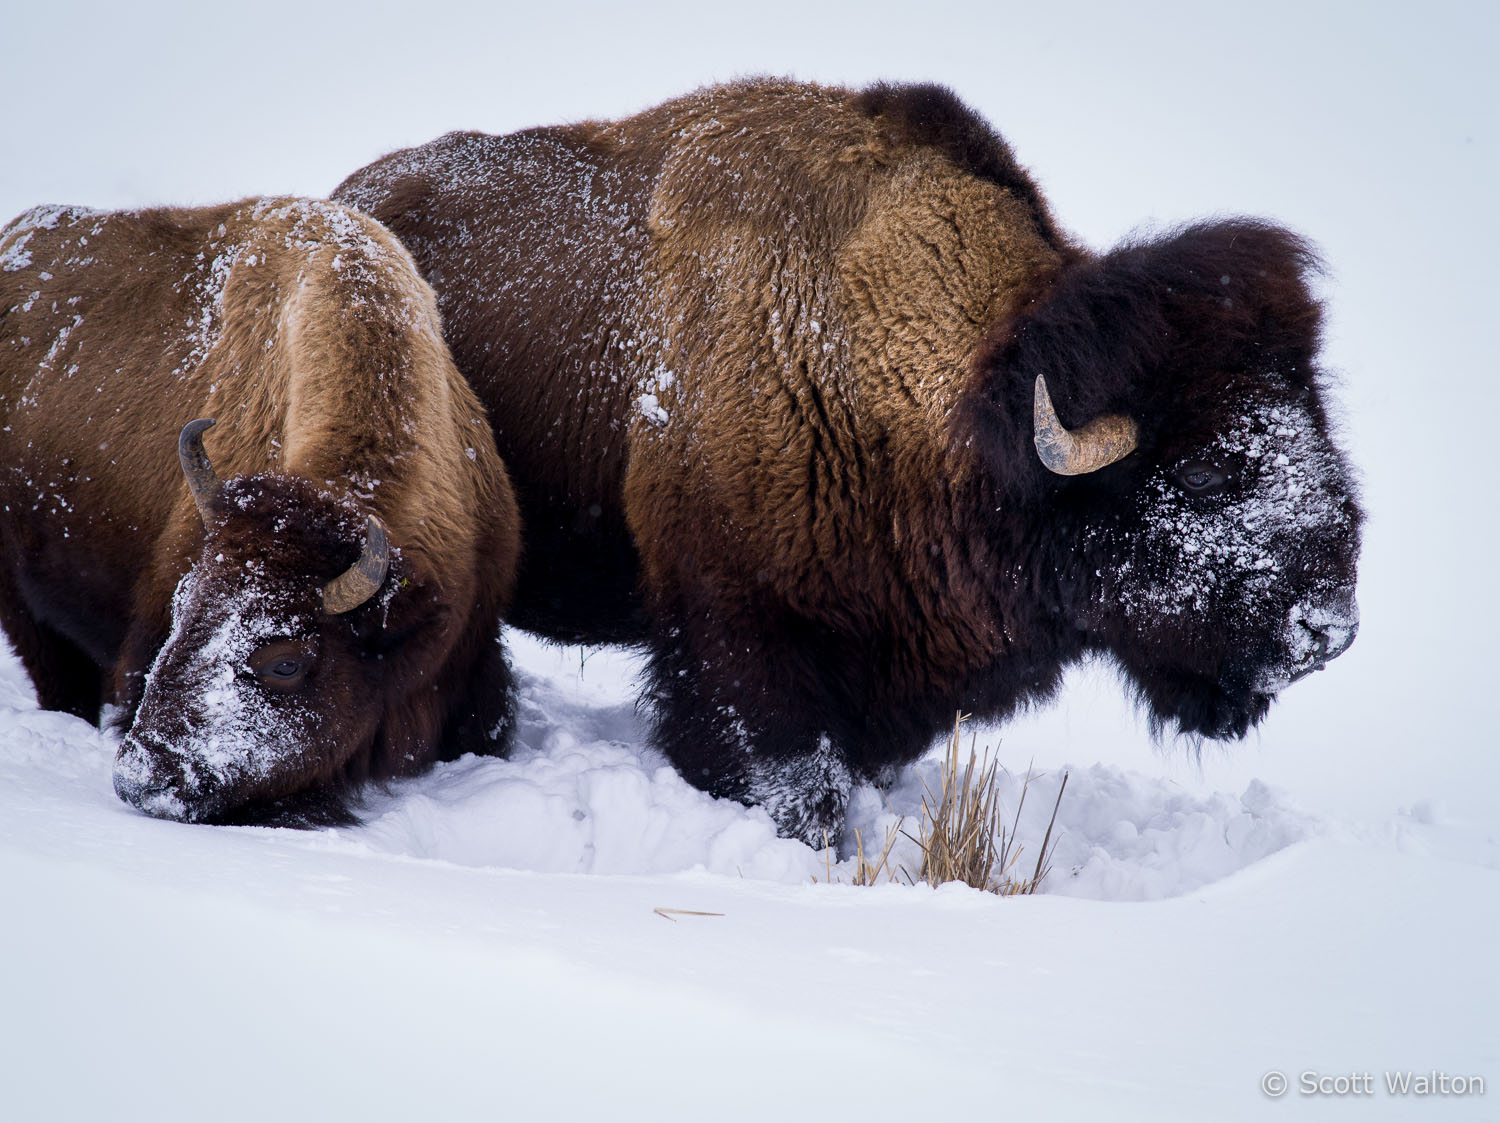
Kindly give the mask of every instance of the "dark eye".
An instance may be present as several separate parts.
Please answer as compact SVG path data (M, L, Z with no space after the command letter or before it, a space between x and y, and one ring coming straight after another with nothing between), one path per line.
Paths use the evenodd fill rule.
M1218 490L1225 484L1227 477L1224 471L1207 461L1196 460L1183 463L1173 474L1174 481L1189 494L1202 495Z
M262 685L270 689L283 692L295 691L303 685L314 663L314 653L306 645L290 640L279 640L264 645L252 653L248 661L251 672Z

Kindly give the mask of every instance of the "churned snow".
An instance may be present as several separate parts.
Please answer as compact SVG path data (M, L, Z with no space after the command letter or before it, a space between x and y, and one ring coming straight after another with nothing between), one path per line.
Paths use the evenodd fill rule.
M298 835L272 830L250 831L248 838L322 840L345 849L477 868L523 870L540 874L663 875L690 873L799 885L852 880L853 831L860 830L868 845L899 825L913 837L919 832L923 794L939 788L938 760L931 756L902 771L890 788L856 787L850 805L848 834L825 850L778 837L766 811L715 798L691 786L648 744L633 695L640 659L624 652L554 647L514 633L510 640L519 655L521 698L516 749L508 759L467 757L366 792L359 827ZM1179 896L1243 869L1282 848L1323 834L1326 825L1256 781L1241 794L1202 792L1102 764L1072 768L1054 828L1056 847L1044 892L1103 900L1143 900ZM252 598L242 611L228 612L204 647L200 691L205 741L177 747L181 756L205 781L257 767L256 751L280 744L277 720L255 729L258 711L232 672L266 635L286 633L287 622ZM86 805L102 802L115 818L109 776L119 744L72 719L33 711L24 674L12 658L3 666L0 758L9 772L32 770L54 782L60 770L80 786L75 796ZM1034 860L1066 769L1032 770L1017 834ZM997 783L1008 823L1021 801L1028 769L1001 769ZM892 868L915 876L921 861L915 842L904 836L892 852ZM1000 748L992 730L971 738L989 756ZM119 828L154 830L127 814ZM177 599L196 595L190 573ZM37 729L52 731L39 744Z

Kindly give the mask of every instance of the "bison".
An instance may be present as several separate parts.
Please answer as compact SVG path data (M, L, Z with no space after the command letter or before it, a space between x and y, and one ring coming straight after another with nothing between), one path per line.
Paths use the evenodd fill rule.
M398 241L368 217L329 203L277 197L208 208L99 212L70 207L35 208L0 231L0 619L44 706L97 722L107 702L123 735L113 769L116 793L150 815L191 821L307 824L346 821L354 784L410 772L438 758L505 748L513 690L498 631L513 584L520 540L514 497L482 407L457 371L442 338L435 298Z
M765 805L783 833L812 841L840 824L849 786L916 758L960 708L994 719L1054 695L1066 665L1096 653L1118 661L1156 726L1210 739L1242 737L1284 687L1328 662L1353 641L1360 510L1346 459L1334 442L1318 358L1321 309L1309 286L1317 258L1299 237L1261 220L1210 221L1093 253L1065 235L1003 139L943 86L880 84L859 92L769 79L705 89L622 120L525 130L505 137L462 132L386 156L345 180L334 196L377 217L402 239L436 290L456 362L489 408L498 446L513 473L529 539L511 620L555 639L645 643L656 741L687 778L714 793Z

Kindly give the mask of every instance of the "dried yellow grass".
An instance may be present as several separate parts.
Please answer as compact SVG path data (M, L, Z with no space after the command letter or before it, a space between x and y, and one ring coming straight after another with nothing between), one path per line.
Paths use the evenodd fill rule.
M855 864L851 884L872 885L904 880L907 884L925 883L933 886L956 881L1003 896L1035 893L1050 870L1053 830L1069 774L1064 774L1044 837L1029 876L1016 870L1024 849L1018 842L1018 824L1034 775L1029 766L1013 816L1006 823L996 784L998 762L979 757L973 737L965 760L961 753L961 726L968 716L958 713L939 771L938 789L935 793L924 781L921 822L916 837L906 831L904 815L888 830L879 854L867 853L862 835L856 830ZM891 867L891 850L901 836L917 844L923 858L914 877L904 866ZM834 881L832 849L825 836L826 880Z

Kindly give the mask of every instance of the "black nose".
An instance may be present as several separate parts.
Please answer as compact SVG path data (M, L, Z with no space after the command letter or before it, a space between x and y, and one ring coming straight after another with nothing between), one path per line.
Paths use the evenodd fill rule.
M193 819L192 809L186 801L181 767L168 756L150 751L133 730L126 737L116 755L112 776L114 789L120 799L152 817L180 820Z
M1324 628L1314 629L1319 645L1319 654L1324 662L1332 660L1342 654L1352 645L1359 629L1359 623L1356 620L1332 629Z
M1329 644L1328 633L1323 629L1309 628L1314 640L1314 662L1320 664L1325 662Z
M1328 662L1342 654L1353 642L1358 631L1357 617L1351 611L1346 615L1342 615L1337 623L1311 623L1304 619L1301 623L1312 639L1313 649L1302 668L1293 675L1291 681L1295 682L1314 672L1323 670Z
M165 818L178 818L182 816L172 813L178 804L171 781L126 776L117 771L113 778L114 791L121 800L150 815Z

